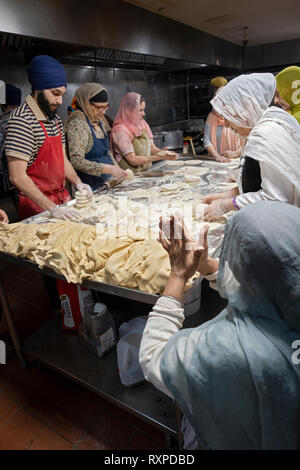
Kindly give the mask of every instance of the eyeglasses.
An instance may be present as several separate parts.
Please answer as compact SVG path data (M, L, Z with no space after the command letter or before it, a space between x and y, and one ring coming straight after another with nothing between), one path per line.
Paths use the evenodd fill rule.
M109 107L109 104L108 104L105 106L101 106L101 105L99 106L92 102L89 102L100 112L106 111Z

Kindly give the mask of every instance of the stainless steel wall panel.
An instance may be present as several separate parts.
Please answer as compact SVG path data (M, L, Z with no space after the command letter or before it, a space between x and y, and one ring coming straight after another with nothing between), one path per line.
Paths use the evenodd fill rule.
M95 46L101 46L101 33L99 25L99 8L97 0L88 0L87 2L75 0L1 0L0 5L0 31L58 41Z
M250 46L246 48L245 61L246 70L259 69L265 69L271 67L278 67L292 65L296 65L300 63L300 39L294 39L296 40L285 41L276 43L254 46Z
M98 0L101 10L101 27L104 46L114 49L119 48L120 42L125 50L171 58L189 60L193 62L223 65L230 67L239 66L241 60L240 47L169 19L118 0L111 2L105 2Z
M187 60L194 62L221 65L237 68L241 62L241 48L235 45L138 7L125 3L121 0L91 0L84 2L77 0L22 0L2 0L0 4L0 31L56 41L100 48L100 47L156 56Z
M67 91L63 98L63 104L60 108L59 113L64 121L67 116L67 107L71 102L77 88L82 84L86 82L98 82L108 89L110 106L108 114L111 118L115 117L120 101L124 94L130 91L138 92L144 96L146 100L146 118L150 125L159 125L167 123L186 119L187 106L186 101L186 88L185 83L175 81L174 79L168 80L169 74L162 74L138 71L115 70L111 69L102 69L98 68L96 73L94 67L83 67L66 65L65 67L68 82ZM16 63L4 63L0 60L0 79L12 83L21 88L23 100L30 92L30 85L27 79L26 64Z

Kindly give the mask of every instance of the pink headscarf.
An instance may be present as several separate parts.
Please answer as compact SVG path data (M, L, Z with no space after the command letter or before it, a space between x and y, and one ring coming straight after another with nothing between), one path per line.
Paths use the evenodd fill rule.
M233 133L230 127L225 127L225 119L218 116L212 111L207 115L206 123L210 125L210 139L211 143L215 150L219 149L218 148L217 137L217 130L218 126L222 126L222 131L220 143L220 155L223 155L225 151L229 150L232 151L238 150L240 147L244 147L244 140L237 134Z
M210 137L211 143L215 150L218 150L217 135L217 128L222 125L222 130L220 144L220 155L223 155L225 151L229 150L232 151L238 150L239 148L244 146L244 140L237 134L233 133L230 127L225 127L225 120L223 117L219 116L212 110L208 115L205 123L210 125ZM214 97L223 89L225 85L218 88L215 93Z
M133 92L129 92L122 98L119 109L114 120L114 125L111 133L122 130L126 132L132 141L133 136L139 137L142 133L145 128L150 139L153 139L153 135L148 124L147 124L145 120L140 117L140 105L141 95L137 93Z

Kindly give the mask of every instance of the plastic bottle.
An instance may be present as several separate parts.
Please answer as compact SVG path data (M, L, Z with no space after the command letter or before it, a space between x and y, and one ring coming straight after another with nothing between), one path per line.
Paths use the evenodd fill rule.
M112 316L108 310L106 305L102 303L96 303L94 307L93 312L89 315L87 321L89 333L88 332L89 339L87 347L93 345L93 351L100 357L102 357L117 345L117 338L115 326L114 321Z
M189 148L189 143L187 142L185 142L183 146L183 154L186 155L188 154Z

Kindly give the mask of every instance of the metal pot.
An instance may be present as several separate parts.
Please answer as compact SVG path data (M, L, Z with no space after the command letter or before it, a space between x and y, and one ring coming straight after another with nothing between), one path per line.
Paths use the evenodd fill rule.
M181 130L176 130L174 131L166 131L162 132L163 140L163 144L164 148L165 146L169 148L170 149L182 149L183 147L183 131Z
M163 136L161 132L157 132L153 134L153 141L156 146L156 147L161 148L164 146L163 141Z

